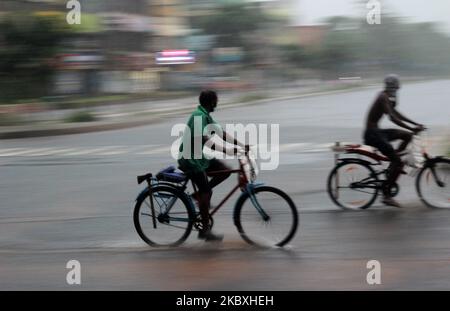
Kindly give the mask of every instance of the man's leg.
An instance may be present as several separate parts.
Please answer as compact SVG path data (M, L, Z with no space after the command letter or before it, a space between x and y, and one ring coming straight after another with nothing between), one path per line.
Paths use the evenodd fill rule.
M190 178L195 184L198 188L198 191L196 195L198 199L200 213L202 224L203 229L199 233L199 238L208 241L219 241L223 239L223 236L213 234L209 225L209 221L210 213L209 215L210 206L210 202L212 193L211 188L208 182L208 179L205 172L199 172L190 174Z
M372 130L365 133L365 143L372 146L377 148L381 153L390 159L390 165L388 169L388 174L387 179L382 190L384 198L383 202L388 205L399 207L401 207L399 203L394 200L391 195L390 190L394 184L395 184L403 169L403 164L400 158L388 140L389 136L384 133L385 130Z
M209 166L206 171L206 175L209 176L214 176L209 181L208 183L210 191L212 189L221 183L228 178L231 174L232 173L224 173L211 175L208 173L212 172L219 171L231 170L231 168L221 161L220 161L216 159L212 159ZM192 194L193 197L197 200L199 200L198 196L198 192Z
M209 185L207 177L205 172L200 172L196 173L189 174L191 179L197 187L196 198L197 198L202 222L204 228L207 228L209 223L209 215L210 201L212 193Z
M403 163L399 156L392 146L387 142L378 147L381 152L390 159L391 163L388 169L388 174L386 182L383 189L384 200L383 201L385 204L400 207L402 206L394 200L391 195L390 190L396 183L403 170Z
M411 141L413 137L413 134L407 131L398 129L385 129L387 130L383 130L383 132L389 142L390 141L401 140L402 141L396 151L398 153L404 151Z
M208 176L210 176L209 174L210 172L219 171L231 170L231 168L227 166L224 162L217 159L212 159L208 168L206 171ZM228 178L231 174L232 173L227 172L223 172L223 173L215 175L213 175L213 176L209 182L209 185L211 189L215 187L221 183Z

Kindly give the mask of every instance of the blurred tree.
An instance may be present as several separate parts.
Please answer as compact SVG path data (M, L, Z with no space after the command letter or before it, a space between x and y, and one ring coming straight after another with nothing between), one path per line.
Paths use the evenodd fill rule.
M30 14L22 15L14 14L3 19L0 24L0 98L8 100L20 98L29 98L46 95L48 89L48 85L54 69L51 65L51 61L57 52L67 30L62 16L56 15L40 15Z
M267 15L258 5L239 2L232 2L219 7L211 14L201 16L197 16L191 20L192 28L201 29L204 33L215 37L215 47L240 47L244 49L246 56L246 60L249 64L261 57L261 50L271 44L270 36L266 30L273 28L272 26L286 23L281 18Z
M261 27L261 23L265 21L264 15L257 8L239 3L234 4L229 4L218 8L213 14L197 17L192 21L194 28L201 28L206 34L215 35L216 37L216 43L218 47L241 47L245 45L244 34L255 30Z
M320 62L318 62L320 69L332 74L339 75L346 73L350 65L355 59L355 37L350 33L346 31L333 31L327 35L319 53Z
M391 72L420 75L450 74L450 37L438 31L434 24L428 23L417 24L407 23L396 17L384 15L382 25L370 25L364 20L342 17L331 18L327 22L330 29L318 51L309 57L306 66L318 69L327 76L337 76L349 74L355 74L364 76L385 74Z
M390 72L419 75L441 75L450 73L450 38L447 33L439 32L435 24L425 23L407 23L404 19L384 13L380 24L371 25L367 23L366 15L362 14L360 18L341 16L330 18L324 21L328 28L327 33L319 46L302 46L293 39L291 43L278 43L276 52L272 39L287 29L288 24L286 20L275 20L263 13L258 5L243 4L237 0L227 0L230 4L220 7L210 15L193 17L192 24L193 28L202 29L205 34L212 35L216 38L216 47L242 46L251 60L278 54L281 64L276 64L281 70L281 75L285 75L286 70L311 72L318 73L323 77L335 78L344 75L356 75L364 77L383 75ZM367 1L357 0L363 12L367 11L366 7Z
M300 45L296 44L288 44L280 46L282 57L285 62L299 66L308 66L308 56L306 52L306 48Z

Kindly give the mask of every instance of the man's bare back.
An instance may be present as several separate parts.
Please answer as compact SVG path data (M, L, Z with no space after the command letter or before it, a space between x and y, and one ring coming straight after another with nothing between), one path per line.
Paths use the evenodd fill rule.
M382 92L381 92L377 98L369 111L367 118L366 125L366 129L376 129L380 127L378 125L383 115L388 114L389 114L389 111L387 105L392 105L392 107L395 107L395 101L391 101L389 95L384 91Z

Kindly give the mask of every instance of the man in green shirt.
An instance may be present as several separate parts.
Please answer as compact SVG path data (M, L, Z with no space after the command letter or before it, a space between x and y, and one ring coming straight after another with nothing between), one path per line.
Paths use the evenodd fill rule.
M216 92L209 90L200 92L199 100L200 104L197 108L191 115L187 123L187 127L183 135L182 142L180 147L179 168L185 172L198 188L198 192L193 194L193 197L198 200L203 229L199 233L199 238L208 241L219 241L223 239L223 235L214 234L209 227L209 217L210 201L212 194L212 189L230 176L230 173L225 171L230 169L224 162L217 159L210 159L202 152L205 145L213 150L217 150L216 145L212 143L211 139L214 134L219 135L224 141L234 145L232 152L234 154L238 153L240 148L249 149L248 145L242 144L224 131L213 119L210 114L214 111L217 105L218 99ZM215 175L208 181L208 173L214 171L224 171L223 173ZM231 150L220 150L225 153L229 153Z

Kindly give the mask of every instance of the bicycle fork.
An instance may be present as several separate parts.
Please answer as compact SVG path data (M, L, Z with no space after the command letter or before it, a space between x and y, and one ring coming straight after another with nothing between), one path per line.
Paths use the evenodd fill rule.
M253 205L255 207L262 217L264 221L268 221L270 218L270 217L263 209L259 203L256 197L254 192L254 188L261 184L254 184L249 183L246 187L246 190Z
M442 188L446 186L445 185L443 181L441 181L437 175L435 168L435 164L432 164L430 167L430 169L437 185Z

